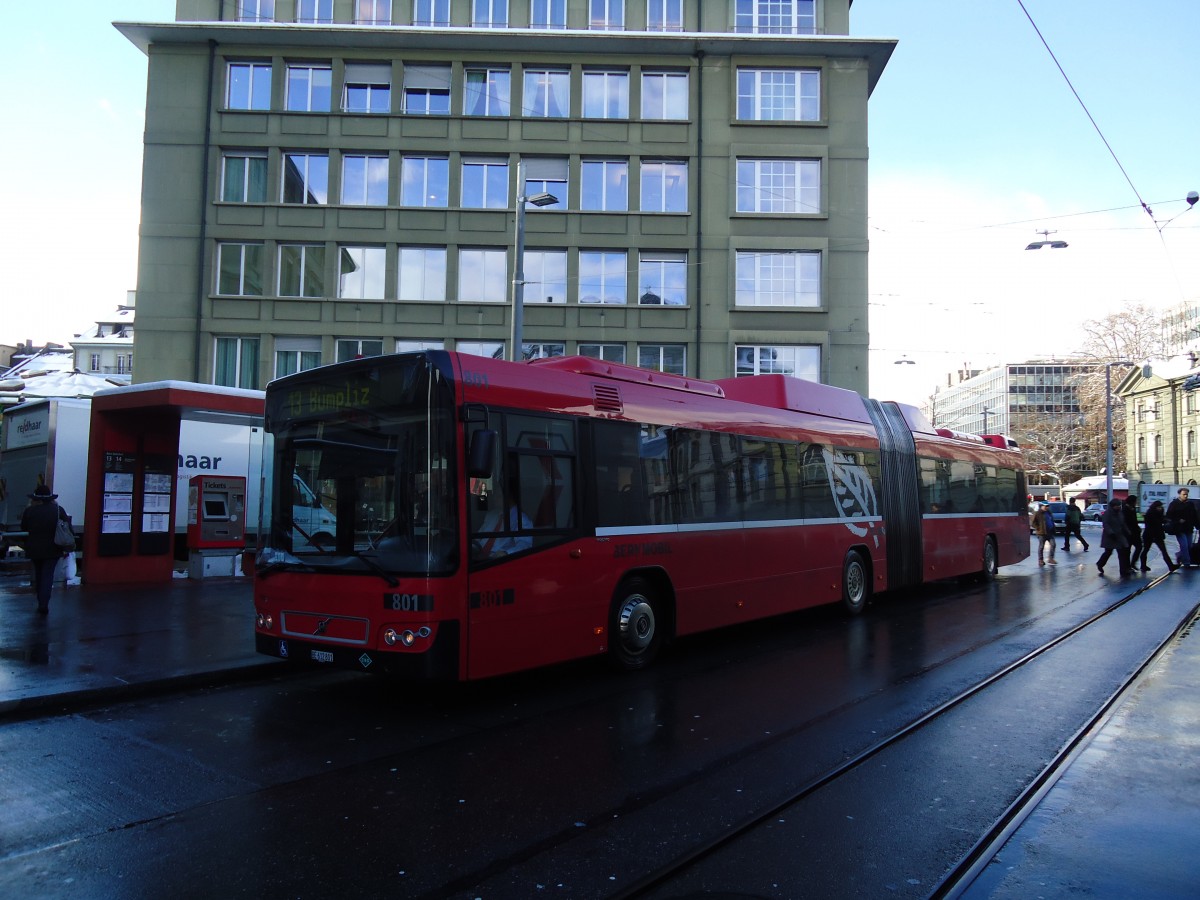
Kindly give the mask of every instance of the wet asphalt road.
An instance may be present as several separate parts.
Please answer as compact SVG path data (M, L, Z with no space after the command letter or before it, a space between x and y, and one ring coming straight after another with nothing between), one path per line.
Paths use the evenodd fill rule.
M618 677L595 660L481 684L431 689L339 673L292 674L261 683L170 696L0 727L0 892L10 896L195 896L602 897L617 894L695 845L784 801L791 791L1129 591L1130 582L1096 578L1093 552L1060 554L1058 568L1014 567L990 584L944 584L878 602L859 620L827 608L681 642L653 671ZM764 896L923 896L1113 686L1141 650L1169 631L1184 609L1146 599L1086 644L1022 673L998 696L979 703L816 800L782 813L654 891L656 898L719 892Z

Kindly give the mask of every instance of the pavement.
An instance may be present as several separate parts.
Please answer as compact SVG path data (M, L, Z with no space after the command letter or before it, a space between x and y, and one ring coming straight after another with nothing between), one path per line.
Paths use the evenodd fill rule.
M1193 856L1200 833L1200 768L1195 763L1200 741L1200 630L1195 610L1157 659L1147 668L1106 721L963 895L969 898L1085 895L1105 897L1195 897ZM0 721L64 714L89 706L178 689L266 677L287 664L258 655L254 649L251 578L176 578L165 584L121 586L55 585L48 616L38 616L26 564L0 566ZM1195 597L1200 580L1195 573L1176 573L1151 588ZM1145 586L1145 578L1130 580L1131 592Z

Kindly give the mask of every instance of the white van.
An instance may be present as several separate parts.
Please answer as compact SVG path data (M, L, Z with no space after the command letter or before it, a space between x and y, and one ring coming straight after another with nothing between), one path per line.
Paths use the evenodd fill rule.
M309 486L297 474L293 473L293 504L292 515L295 532L293 536L293 545L308 544L310 537L312 542L320 546L330 547L334 544L336 531L336 518L322 506L319 499Z

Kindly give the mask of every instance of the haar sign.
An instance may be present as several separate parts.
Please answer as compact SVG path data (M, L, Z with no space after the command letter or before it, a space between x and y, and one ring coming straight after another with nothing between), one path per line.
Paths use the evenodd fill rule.
M43 405L39 408L25 413L11 413L5 423L5 449L9 450L45 444L48 442L50 433L49 420L50 413L48 405Z

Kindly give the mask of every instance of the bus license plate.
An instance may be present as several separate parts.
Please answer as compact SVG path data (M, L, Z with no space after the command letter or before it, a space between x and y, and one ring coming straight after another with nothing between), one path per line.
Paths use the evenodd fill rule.
M311 659L318 662L327 663L332 663L334 660L333 652L317 650L310 650Z

